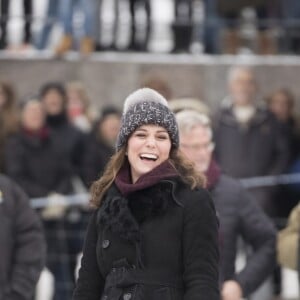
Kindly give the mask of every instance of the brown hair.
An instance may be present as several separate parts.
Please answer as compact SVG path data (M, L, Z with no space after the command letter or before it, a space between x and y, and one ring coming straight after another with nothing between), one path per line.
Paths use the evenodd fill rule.
M1 129L1 138L5 137L17 131L19 126L19 118L18 111L16 103L16 99L14 87L9 83L4 81L0 81L0 89L4 95L5 99L5 103L3 105L1 109L1 116L3 124L1 124L2 128Z
M288 102L288 106L291 111L292 111L295 102L295 98L292 92L287 88L281 88L276 90L266 98L266 101L268 105L271 105L274 97L279 94L285 96Z
M125 162L126 158L126 146L124 146L115 154L111 158L107 165L103 175L99 180L95 181L91 187L91 202L92 206L100 207L103 197L107 191L114 181L119 171ZM201 187L205 186L206 182L205 176L197 171L196 170L193 163L189 160L177 149L171 149L170 156L169 160L172 165L178 172L183 181L190 186L191 189L195 189L197 187Z
M158 75L152 74L145 78L144 79L141 83L141 87L147 87L155 90L158 92L168 100L170 100L172 97L172 91L170 87L168 82L162 77Z

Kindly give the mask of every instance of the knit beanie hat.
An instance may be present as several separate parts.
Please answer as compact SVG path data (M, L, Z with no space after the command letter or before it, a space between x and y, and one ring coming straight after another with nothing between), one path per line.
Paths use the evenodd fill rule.
M132 93L125 99L121 123L121 126L117 140L116 147L117 151L121 149L127 142L131 134L139 127L143 125L150 124L157 125L165 128L170 137L173 148L178 148L179 142L178 126L173 112L169 109L167 100L160 94L154 90L149 88L141 88Z

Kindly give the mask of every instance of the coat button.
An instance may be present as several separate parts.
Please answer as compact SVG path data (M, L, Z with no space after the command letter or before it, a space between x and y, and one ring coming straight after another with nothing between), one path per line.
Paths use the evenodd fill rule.
M123 300L130 300L132 296L132 294L131 293L127 293L123 295Z
M110 241L108 240L103 240L102 244L102 248L103 248L105 249L109 247L110 243Z

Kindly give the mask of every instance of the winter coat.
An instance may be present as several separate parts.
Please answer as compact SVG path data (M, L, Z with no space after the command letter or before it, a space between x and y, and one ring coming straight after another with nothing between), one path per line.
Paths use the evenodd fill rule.
M253 118L247 124L243 125L239 124L234 115L231 107L226 107L221 110L215 121L214 136L216 146L215 151L216 159L224 172L235 178L245 178L258 176L277 175L284 172L287 168L290 159L288 142L283 129L271 113L263 108L258 107ZM275 191L273 187L259 187L250 190L256 200L268 215L272 215L276 214L276 204L272 201Z
M219 218L220 222L220 236L221 268L220 272L221 282L228 280L235 280L240 284L245 298L256 289L270 274L275 266L275 254L276 232L272 223L250 195L240 184L237 180L231 178L225 175L220 175L219 179L211 189L212 195ZM242 237L246 244L250 246L253 250L252 254L247 261L246 266L239 272L235 273L235 262L237 251L237 241L239 237Z
M0 300L31 300L33 296L35 287L44 264L45 256L45 243L41 226L39 219L36 214L31 208L27 197L21 189L14 183L6 177L0 175L0 189L1 193L0 200L0 218L1 222L0 231Z
M262 108L258 108L249 124L242 126L238 122L233 114L231 106L221 110L215 120L214 137L216 145L216 158L222 168L226 173L236 178L248 178L248 177L280 174L287 168L289 160L289 146L283 129L270 112Z
M86 144L82 164L82 177L87 187L90 187L91 184L101 176L107 163L112 155L114 154L115 150L114 148L107 145L99 139L93 131L86 140Z
M47 125L51 130L55 149L70 161L72 168L73 176L81 176L80 172L81 166L84 150L85 138L85 134L83 133L73 125L69 122L65 114L63 114L56 116L47 116Z
M7 141L5 154L6 168L6 173L18 183L25 191L29 197L33 198L46 196L50 193L56 192L62 194L68 194L72 193L73 189L71 181L72 170L67 158L56 150L51 133L43 138L26 134L23 130L20 133L12 137Z
M201 189L193 191L179 180L174 179L163 180L148 188L131 193L125 198L113 184L109 190L100 208L95 211L89 223L85 244L82 264L73 299L97 300L101 299L110 300L124 299L139 300L169 300L219 299L218 284L218 251L217 220L213 204L207 192Z

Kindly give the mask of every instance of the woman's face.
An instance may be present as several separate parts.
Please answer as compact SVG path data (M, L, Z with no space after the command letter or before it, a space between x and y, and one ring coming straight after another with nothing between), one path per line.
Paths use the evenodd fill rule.
M101 122L101 123L99 127L99 131L103 140L108 144L112 146L114 146L116 142L120 127L120 117L117 115L112 114L108 116Z
M36 131L40 129L44 126L45 120L45 116L42 105L40 102L36 101L29 101L31 102L27 103L23 109L21 117L22 125L25 128L31 130Z
M277 92L273 97L270 104L270 109L280 121L287 121L291 114L291 110L288 97L283 93Z
M160 126L154 125L144 125L136 129L133 133L128 140L127 153L131 169L132 182L135 183L139 177L147 173L156 167L169 158L169 154L171 149L171 141L166 129Z
M68 89L67 92L67 106L68 114L71 118L71 119L82 114L84 111L84 105L83 101L80 96L79 92L73 89Z
M61 95L58 91L54 89L50 89L44 96L42 100L45 110L48 115L56 115L61 113L64 109L64 100Z

